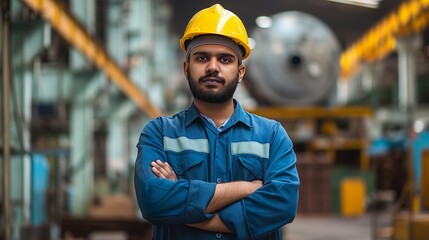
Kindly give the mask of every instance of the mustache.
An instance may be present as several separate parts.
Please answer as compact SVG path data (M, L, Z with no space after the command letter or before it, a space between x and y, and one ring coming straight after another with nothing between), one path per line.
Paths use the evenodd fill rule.
M225 79L223 77L219 77L217 73L215 72L211 72L213 73L209 73L199 78L199 81L214 81L212 80L219 82L225 82Z

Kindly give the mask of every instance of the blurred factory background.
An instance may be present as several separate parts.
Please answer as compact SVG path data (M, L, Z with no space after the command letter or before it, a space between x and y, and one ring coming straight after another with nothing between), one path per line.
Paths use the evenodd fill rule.
M182 72L183 54L179 46L179 39L188 21L194 13L217 2L238 15L245 22L254 50L246 63L248 71L235 96L249 111L278 120L285 126L294 143L301 182L298 215L294 222L284 228L284 239L292 240L315 239L383 239L410 240L427 239L429 235L429 74L429 0L317 0L307 1L289 0L181 1L165 0L1 0L1 152L1 228L0 239L27 240L86 239L123 240L150 239L151 225L142 219L136 205L132 182L137 140L141 129L149 119L164 114L171 114L189 105L191 99Z

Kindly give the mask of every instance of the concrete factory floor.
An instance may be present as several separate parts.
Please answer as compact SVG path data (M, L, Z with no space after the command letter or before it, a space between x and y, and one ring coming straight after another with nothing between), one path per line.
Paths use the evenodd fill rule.
M284 234L284 240L330 240L371 240L373 229L371 226L371 215L365 215L360 217L350 218L345 218L338 216L297 216L293 223L289 224L285 229Z

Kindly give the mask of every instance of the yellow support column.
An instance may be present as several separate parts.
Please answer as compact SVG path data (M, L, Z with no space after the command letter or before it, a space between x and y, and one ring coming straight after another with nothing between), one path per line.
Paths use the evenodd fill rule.
M364 213L365 209L365 201L366 189L364 180L360 178L354 177L350 177L342 180L340 185L341 207L341 212L342 216L347 217L360 216Z

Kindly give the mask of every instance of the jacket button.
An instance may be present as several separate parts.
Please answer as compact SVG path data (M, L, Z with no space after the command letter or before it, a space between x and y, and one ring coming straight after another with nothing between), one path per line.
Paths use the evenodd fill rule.
M216 236L216 238L221 238L222 234L221 233L217 233Z
M223 182L222 181L222 179L221 178L217 178L216 182L219 183Z

